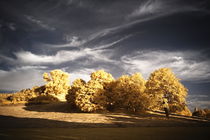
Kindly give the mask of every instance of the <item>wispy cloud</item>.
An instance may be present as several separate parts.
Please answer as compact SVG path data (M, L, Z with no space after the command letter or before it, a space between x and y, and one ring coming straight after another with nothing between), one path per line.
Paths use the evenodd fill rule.
M125 16L125 22L123 22L115 26L109 27L110 28L105 28L99 31L92 34L88 37L87 41L93 40L97 38L101 38L107 36L111 34L114 34L133 26L139 24L149 21L153 20L166 16L172 15L176 13L188 12L195 11L201 11L205 12L203 9L198 6L194 5L185 5L187 4L179 5L177 4L176 0L169 1L165 0L148 0L144 2L141 2L139 7L126 15Z
M145 2L144 2L136 9L127 17L131 18L141 16L149 15L152 14L156 14L158 13L167 7L167 5L160 0L149 0Z
M43 28L49 30L55 30L55 27L49 25L40 20L35 18L35 17L27 15L25 15L25 18L31 22L38 25Z
M127 35L127 36L120 38L120 39L110 43L102 45L95 47L96 49L94 50L98 49L96 50L103 49L107 49L119 43L120 42L121 42L127 39L133 35Z
M79 36L72 36L65 34L63 35L63 39L61 39L67 43L57 44L50 44L42 43L40 44L42 47L57 48L61 48L59 49L66 48L76 48L80 47L86 43L87 41L78 37Z
M178 51L174 52L164 51L140 51L138 52L130 55L126 55L120 58L123 63L124 70L131 73L136 72L140 72L147 78L151 72L162 67L168 67L172 68L176 75L180 78L185 81L205 81L210 79L210 66L208 65L210 62L207 58L202 60L198 60L198 56L202 56L203 55L198 52L190 51L182 51L184 52Z
M127 19L138 18L144 18L153 17L149 19L151 19L163 16L169 15L175 13L181 12L194 11L198 11L202 9L198 7L198 5L189 5L184 4L180 5L177 5L177 1L175 0L168 1L166 0L148 0L146 1L141 3L140 6L127 16Z
M16 23L8 23L8 26L10 30L15 31L16 31L16 27L17 28L15 24Z
M64 35L63 40L64 40L68 43L58 44L50 44L42 43L38 45L42 47L57 48L61 48L59 49L68 48L76 48L81 50L89 47L86 47L90 45L86 45L92 41L98 40L97 39L101 36L96 36L103 32L99 32L95 34L90 37L88 37L86 41L86 39L81 39L80 37L76 36ZM106 43L102 43L101 45L95 44L91 44L90 48L96 48L92 50L96 50L107 49L131 37L132 36L134 35L130 34L130 35L126 35L122 37L117 40L115 40L111 42L110 41ZM105 40L100 41L102 42Z
M13 61L15 61L20 64L34 65L35 64L60 64L65 62L72 61L80 57L87 55L87 52L83 51L67 51L61 50L63 51L59 51L54 55L41 55L33 54L33 53L28 51L24 51L16 52L15 55L17 58L17 59Z
M53 65L62 64L62 63L74 61L81 58L87 58L85 59L90 60L93 62L97 61L98 62L104 62L113 63L117 62L111 59L110 58L112 54L113 54L111 50L105 48L108 48L114 45L123 40L124 40L124 38L117 41L115 41L109 44L105 44L97 47L95 48L80 48L77 50L62 50L58 51L55 55L42 55L33 53L29 51L19 51L14 53L14 54L16 57L17 58L13 58L2 55L0 55L0 58L4 61L5 61L9 64L21 66L41 65Z
M16 67L15 70L35 70L33 69L38 70L44 70L49 68L46 66L19 66L21 67Z
M61 45L57 45L60 47L78 47L84 44L86 41L81 39L77 36L74 36L64 35L64 40L68 42L67 44Z

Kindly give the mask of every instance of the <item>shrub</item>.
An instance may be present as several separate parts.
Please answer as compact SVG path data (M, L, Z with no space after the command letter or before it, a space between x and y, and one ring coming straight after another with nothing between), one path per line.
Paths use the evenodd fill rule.
M30 99L29 100L27 104L27 105L34 104L46 104L58 102L60 101L55 97L51 95L41 95Z

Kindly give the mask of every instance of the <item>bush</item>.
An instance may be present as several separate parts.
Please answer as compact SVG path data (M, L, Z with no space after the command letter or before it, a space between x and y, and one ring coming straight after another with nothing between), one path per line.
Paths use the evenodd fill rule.
M208 109L199 109L195 110L192 114L194 116L203 117L210 118L210 110Z
M34 104L47 104L52 103L59 102L59 100L53 96L49 95L41 95L30 99L29 100L27 104L27 105Z
M193 112L192 115L193 116L204 117L206 114L204 110L200 109L198 110Z

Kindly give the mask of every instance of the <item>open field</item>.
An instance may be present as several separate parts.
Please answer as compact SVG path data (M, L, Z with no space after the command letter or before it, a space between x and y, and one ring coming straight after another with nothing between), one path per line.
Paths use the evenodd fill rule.
M64 103L55 103L57 104L35 105L28 106L22 105L12 105L0 106L0 135L1 139L71 139L140 139L200 139L207 139L210 135L210 122L207 120L190 118L182 116L173 116L169 119L165 118L164 114L159 113L149 114L140 114L118 113L119 112L112 113L108 112L98 113L84 113L73 111L68 108L68 104Z

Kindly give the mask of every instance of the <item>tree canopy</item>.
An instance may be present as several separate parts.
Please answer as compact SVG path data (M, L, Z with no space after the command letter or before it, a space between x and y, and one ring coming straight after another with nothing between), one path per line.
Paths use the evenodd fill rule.
M54 70L49 73L45 73L43 74L43 78L47 83L45 85L45 90L44 92L45 94L54 96L60 100L60 101L64 101L66 100L65 97L68 92L68 91L70 87L69 78L69 74L65 72L64 72L61 70Z
M69 93L66 97L68 102L73 102L73 105L75 102L75 106L79 108L81 111L88 112L93 112L99 110L105 110L107 106L108 102L108 98L106 95L106 91L107 87L114 79L111 74L108 73L103 70L98 70L98 71L91 73L91 80L86 83L82 79L78 79L74 82L73 83L72 87L69 91Z
M186 106L186 101L187 91L188 91L176 76L171 70L170 68L162 68L157 70L156 70L150 75L148 80L146 83L146 89L145 91L148 95L152 102L151 103L150 108L153 109L161 109L162 105L163 98L167 99L170 109L170 111L175 112L179 112L184 111L187 113L189 113L190 112Z
M139 72L130 76L128 75L124 75L117 79L114 84L112 92L112 100L114 105L119 108L120 107L125 108L131 111L135 112L140 110L144 110L147 108L148 104L148 100L147 96L144 92L146 87L145 86L145 81Z

